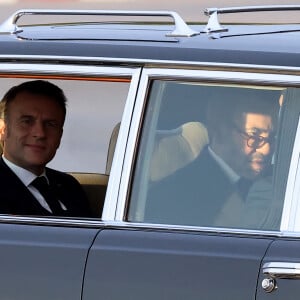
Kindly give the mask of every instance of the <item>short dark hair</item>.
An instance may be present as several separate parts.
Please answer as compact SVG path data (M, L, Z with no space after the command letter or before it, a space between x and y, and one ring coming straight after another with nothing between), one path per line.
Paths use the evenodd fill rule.
M65 119L66 111L66 106L67 100L63 90L54 84L48 81L44 80L35 80L31 81L27 81L20 84L21 85L14 86L7 91L0 103L0 107L3 109L2 113L6 122L7 117L7 113L9 104L15 99L18 94L22 92L26 92L37 95L41 95L49 97L55 101L59 105L63 111Z
M269 115L273 117L277 117L279 112L279 98L282 92L278 90L273 90L249 88L222 87L218 90L214 89L215 93L208 102L207 107L206 123L209 134L211 136L220 131L223 127L230 126L235 118L242 116L243 113L261 113Z

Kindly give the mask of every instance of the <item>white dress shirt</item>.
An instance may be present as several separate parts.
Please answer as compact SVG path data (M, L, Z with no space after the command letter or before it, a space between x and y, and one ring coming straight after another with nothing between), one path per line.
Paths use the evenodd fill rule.
M40 193L31 183L37 176L31 172L23 168L18 166L11 162L2 155L3 160L12 171L22 182L24 184L37 200L43 208L45 208L47 211L52 212L48 204ZM46 178L48 183L49 183L49 181L46 175L45 171L39 176L43 176ZM63 210L66 210L66 207L59 201L60 204Z

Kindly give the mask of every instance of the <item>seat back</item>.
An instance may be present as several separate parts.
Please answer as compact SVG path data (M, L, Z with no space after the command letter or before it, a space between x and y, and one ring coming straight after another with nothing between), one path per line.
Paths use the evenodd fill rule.
M114 154L117 140L119 132L121 122L120 124L120 122L116 124L112 132L109 144L107 157L106 168L106 174L110 174L111 167Z
M108 181L109 176L104 174L81 173L74 173L68 173L76 178L83 188L89 200L92 213L94 217L101 217Z
M106 166L106 174L85 173L73 172L68 173L76 178L79 183L80 183L86 194L90 203L90 206L94 217L101 217L102 213L108 181L115 149L116 144L120 127L120 123L117 123L112 132L109 144Z
M203 149L208 143L208 135L206 127L201 122L188 122L172 130L167 130L157 131L154 148L151 160L150 173L150 180L155 181L160 180L172 174L181 168L182 168L197 158Z

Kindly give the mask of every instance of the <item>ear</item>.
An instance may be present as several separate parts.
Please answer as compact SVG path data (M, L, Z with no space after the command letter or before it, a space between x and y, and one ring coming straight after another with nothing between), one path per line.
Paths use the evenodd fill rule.
M4 139L5 129L5 124L3 119L0 119L0 140L2 143Z

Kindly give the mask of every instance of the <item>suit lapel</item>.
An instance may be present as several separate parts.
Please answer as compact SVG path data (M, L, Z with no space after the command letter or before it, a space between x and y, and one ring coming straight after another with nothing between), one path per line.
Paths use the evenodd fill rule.
M7 213L16 214L22 214L26 215L35 213L42 215L48 214L47 212L39 203L28 189L23 183L15 174L5 163L1 157L0 162L0 182L2 183L1 190L1 199L0 208L3 208Z
M61 202L66 209L63 214L64 216L68 216L70 212L69 209L70 209L70 205L68 197L65 196L65 192L64 185L62 181L60 181L61 178L56 174L53 173L54 171L48 168L46 168L46 175L49 180L50 187L52 191L53 196L59 201Z

